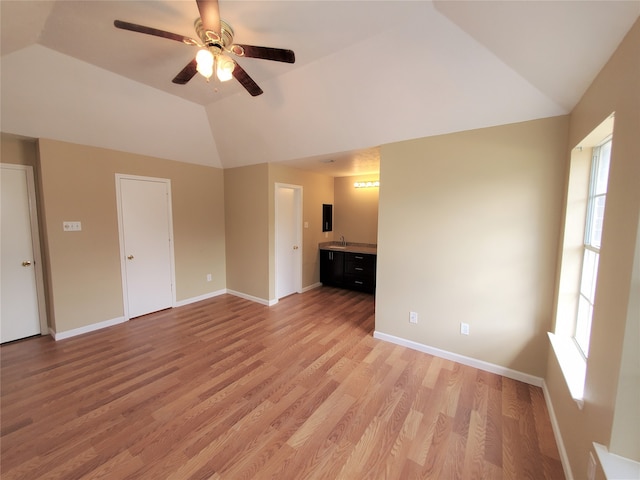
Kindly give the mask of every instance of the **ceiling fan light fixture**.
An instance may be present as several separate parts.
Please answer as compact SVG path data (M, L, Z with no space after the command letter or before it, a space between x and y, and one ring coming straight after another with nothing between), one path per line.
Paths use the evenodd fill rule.
M196 69L198 73L199 73L209 80L213 74L214 56L208 49L204 48L199 50L196 56L197 67Z
M225 55L219 55L217 59L217 76L220 81L223 82L230 80L233 76L233 72L235 67L235 63L232 59Z
M237 44L233 44L234 32L230 25L221 19L218 4L220 0L196 0L197 7L201 16L195 19L194 26L197 35L197 39L154 28L114 19L114 26L117 28L168 39L192 46L201 48L195 57L172 79L172 84L185 85L198 73L205 77L209 83L211 77L215 74L215 79L223 82L235 78L250 95L255 97L264 93L260 87L240 65L236 64L234 60L223 54L226 53L238 56L289 63L295 63L295 53L291 50L279 48Z

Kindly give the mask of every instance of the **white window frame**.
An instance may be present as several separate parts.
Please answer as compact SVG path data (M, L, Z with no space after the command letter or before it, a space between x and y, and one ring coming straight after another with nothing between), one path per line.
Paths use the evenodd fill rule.
M593 149L590 173L589 190L585 223L583 258L581 269L577 312L575 321L573 338L582 356L586 359L588 355L591 331L591 327L595 298L602 230L604 220L612 140L611 135Z

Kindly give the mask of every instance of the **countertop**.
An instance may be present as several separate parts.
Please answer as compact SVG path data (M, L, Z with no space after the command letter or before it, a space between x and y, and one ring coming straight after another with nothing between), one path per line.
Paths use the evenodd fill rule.
M319 249L321 250L342 251L346 252L355 253L370 254L377 255L377 244L371 244L351 242L346 242L346 246L343 246L341 242L337 241L332 241L330 242L324 242L319 244Z

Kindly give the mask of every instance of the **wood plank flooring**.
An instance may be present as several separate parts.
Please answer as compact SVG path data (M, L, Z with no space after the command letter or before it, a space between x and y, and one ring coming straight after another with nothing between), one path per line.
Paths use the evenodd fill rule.
M372 338L375 298L366 294L324 287L285 298L271 308L228 295L150 315L107 329L56 342L45 336L1 346L1 393L0 472L3 480L24 479L411 479L564 479L542 389Z

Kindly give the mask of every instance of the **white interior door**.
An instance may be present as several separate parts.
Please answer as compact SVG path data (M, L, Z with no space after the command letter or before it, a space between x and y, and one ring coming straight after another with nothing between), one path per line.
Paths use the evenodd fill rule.
M302 254L301 241L302 235L301 231L302 193L302 187L276 184L276 267L276 297L279 299L291 294L301 291L301 258Z
M41 334L41 325L37 279L40 272L36 270L36 260L40 261L36 249L38 240L32 167L17 165L3 165L0 172L1 182L1 209L0 268L1 272L0 287L0 342L6 342Z
M174 303L173 246L171 214L170 181L162 179L117 176L119 201L120 230L124 292L126 309L125 316L131 318L172 307Z

